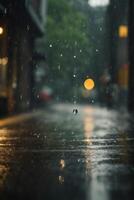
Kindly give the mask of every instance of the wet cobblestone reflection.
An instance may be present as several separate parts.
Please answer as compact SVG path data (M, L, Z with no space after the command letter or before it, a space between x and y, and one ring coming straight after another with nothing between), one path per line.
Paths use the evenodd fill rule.
M134 171L134 160L133 156L134 150L133 123L129 118L129 115L124 115L118 112L108 110L104 108L84 106L78 106L79 113L76 117L72 116L73 105L63 104L56 105L53 105L50 110L44 111L39 114L18 123L6 124L0 128L0 199L10 199L13 197L16 199L33 199L37 200L44 199L51 200L55 199L76 200L101 200L116 199L129 200L133 199Z

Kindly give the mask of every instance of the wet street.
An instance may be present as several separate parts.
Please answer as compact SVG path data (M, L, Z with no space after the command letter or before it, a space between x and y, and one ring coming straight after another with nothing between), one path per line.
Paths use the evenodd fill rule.
M134 198L134 126L132 118L124 111L120 112L103 108L87 106L76 106L76 108L72 105L66 104L59 104L51 106L49 109L46 109L33 113L33 116L17 120L17 118L7 120L7 122L0 123L0 200L15 199L50 200L123 200L129 200ZM77 112L72 112L77 108Z

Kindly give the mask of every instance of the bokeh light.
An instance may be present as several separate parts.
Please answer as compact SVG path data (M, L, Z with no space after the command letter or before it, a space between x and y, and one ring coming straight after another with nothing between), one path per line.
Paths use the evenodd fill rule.
M0 35L2 35L4 30L2 29L4 28L0 27Z
M120 25L119 28L119 36L120 38L124 38L128 37L128 26L124 25Z
M90 90L92 90L95 86L94 80L92 79L87 79L84 81L84 85L85 89Z
M95 7L100 6L98 7L108 6L110 2L110 0L88 0L88 3L91 7Z

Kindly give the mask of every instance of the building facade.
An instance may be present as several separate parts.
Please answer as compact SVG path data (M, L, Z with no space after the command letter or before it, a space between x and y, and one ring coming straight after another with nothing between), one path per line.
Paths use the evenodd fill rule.
M16 0L12 1L8 0L4 0L0 2L0 45L1 43L0 52L0 111L2 114L6 113L10 113L18 111L25 111L31 108L33 100L34 82L34 77L33 72L35 67L33 63L34 51L34 45L36 38L40 37L44 35L44 28L46 17L46 0L22 0L18 1Z
M129 5L127 0L121 1L123 0L111 0L111 1L108 12L109 17L110 31L111 35L110 38L110 43L111 49L110 47L111 55L111 66L110 71L112 79L113 89L113 101L116 105L127 106L128 102L128 91L129 85L128 87L129 79L129 63L128 42L128 21Z

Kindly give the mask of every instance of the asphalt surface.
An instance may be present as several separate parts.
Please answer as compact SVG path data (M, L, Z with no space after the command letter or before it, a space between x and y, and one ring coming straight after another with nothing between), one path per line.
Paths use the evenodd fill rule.
M127 200L134 199L134 128L133 117L123 111L118 112L113 110L109 110L105 108L86 106L75 106L67 104L58 104L50 107L50 109L38 111L37 115L35 111L33 116L17 120L17 116L15 120L9 119L6 124L0 126L0 200L14 199L45 200Z

